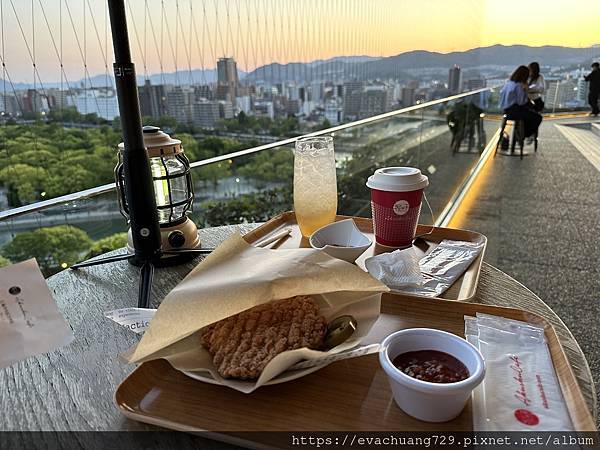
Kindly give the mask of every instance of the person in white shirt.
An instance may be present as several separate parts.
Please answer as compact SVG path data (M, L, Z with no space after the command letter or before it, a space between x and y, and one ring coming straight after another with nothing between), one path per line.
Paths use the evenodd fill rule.
M529 64L528 95L529 99L533 104L534 111L539 112L543 112L544 106L543 95L545 91L545 81L543 76L540 72L540 66L536 61Z

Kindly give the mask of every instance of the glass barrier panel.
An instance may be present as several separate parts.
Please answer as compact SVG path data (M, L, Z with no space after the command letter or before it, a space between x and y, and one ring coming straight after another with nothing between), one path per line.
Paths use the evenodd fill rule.
M191 218L201 227L206 227L251 222L263 222L280 213L293 209L292 193L293 175L293 146L282 146L229 160L192 169L192 176L195 189L195 199Z
M435 218L439 216L479 159L483 150L499 126L498 115L488 117L492 94L485 92L420 108L368 123L352 126L333 133L336 160L338 195L338 214L371 217L370 192L366 185L367 178L378 168L392 166L410 166L418 168L429 177L430 184L425 191ZM125 245L127 225L118 208L116 192L112 191L90 199L67 203L0 222L0 255L15 263L36 256L47 276L74 263ZM293 182L294 162L293 145L285 145L191 169L196 199L190 216L200 228L248 222L262 222L282 212L293 209ZM207 137L186 135L185 147L190 157L213 157L250 147L228 137ZM427 224L433 221L425 205L422 210L421 222Z
M120 213L117 204L116 192L112 191L93 198L80 200L63 204L37 212L33 212L0 222L0 253L2 257L13 263L36 258L45 276L49 276L78 262L124 246L126 242L126 221Z
M475 164L498 126L498 122L488 120L485 113L489 100L489 93L484 93L415 110L366 124L355 126L333 133L336 159L338 192L338 214L371 217L370 192L366 185L367 179L377 168L391 166L416 166L430 178L430 184L426 191L435 219L439 216ZM248 222L262 222L281 212L293 209L293 146L283 146L227 161L211 164L193 169L192 174L194 181L196 198L192 218L202 227ZM424 206L421 223L431 223L432 219ZM201 149L203 142L197 143Z

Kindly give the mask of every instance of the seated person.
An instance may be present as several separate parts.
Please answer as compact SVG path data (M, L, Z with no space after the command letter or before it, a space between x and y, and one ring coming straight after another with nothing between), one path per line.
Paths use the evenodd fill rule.
M508 117L509 120L523 120L525 127L525 138L533 137L542 121L542 116L531 109L527 91L527 85L529 77L529 68L523 65L515 70L501 91L500 96L500 107Z
M540 68L539 63L535 62L529 63L529 67L530 74L528 84L529 84L528 91L528 97L532 102L534 111L542 113L544 106L543 95L545 91L545 80L543 76L540 72Z

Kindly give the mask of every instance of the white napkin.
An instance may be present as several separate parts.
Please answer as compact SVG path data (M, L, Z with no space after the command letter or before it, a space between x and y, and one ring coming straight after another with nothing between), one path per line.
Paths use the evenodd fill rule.
M424 282L419 265L419 260L412 247L402 250L397 250L390 253L385 253L366 259L365 264L368 272L373 276L388 286L391 290L401 290L410 287L420 287Z
M68 344L73 340L73 334L70 327L61 314L51 294L35 259L32 259L0 269L0 368L7 367L17 362L32 356L49 352Z

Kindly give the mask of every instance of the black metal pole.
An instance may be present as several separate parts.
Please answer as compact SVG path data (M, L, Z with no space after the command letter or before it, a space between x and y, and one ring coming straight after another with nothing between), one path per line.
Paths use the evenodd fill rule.
M108 4L111 26L115 58L114 71L123 136L124 140L123 163L125 182L125 193L129 210L129 215L136 260L141 262L159 257L161 250L161 239L155 195L148 157L144 144L137 88L135 69L131 59L124 0L108 0Z

